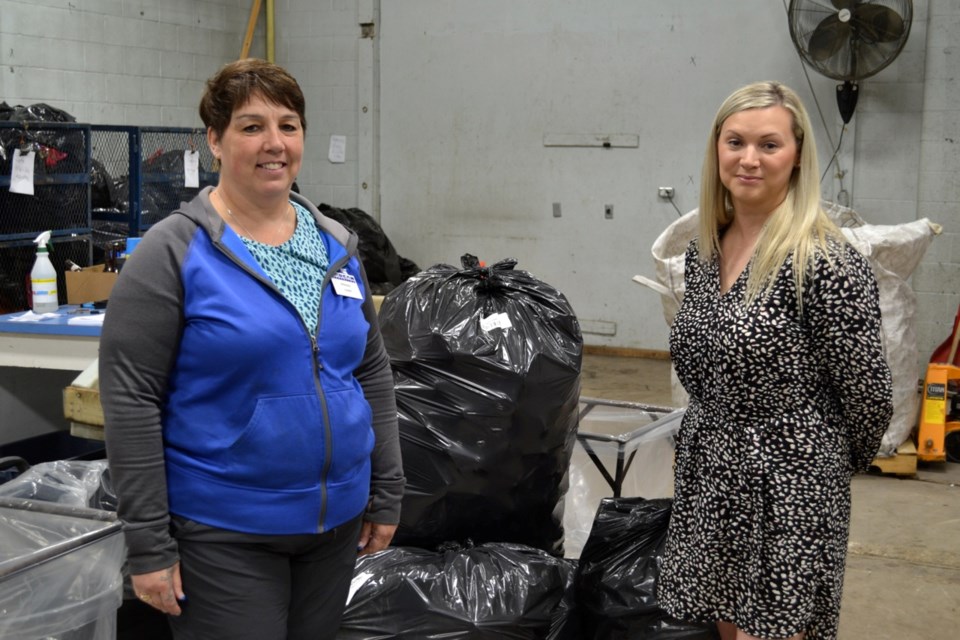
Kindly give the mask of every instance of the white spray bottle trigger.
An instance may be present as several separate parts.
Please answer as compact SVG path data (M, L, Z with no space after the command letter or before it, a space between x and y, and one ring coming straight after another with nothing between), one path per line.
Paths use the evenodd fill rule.
M37 251L48 252L48 244L50 240L51 235L51 231L48 230L41 233L37 236L33 242L37 245Z

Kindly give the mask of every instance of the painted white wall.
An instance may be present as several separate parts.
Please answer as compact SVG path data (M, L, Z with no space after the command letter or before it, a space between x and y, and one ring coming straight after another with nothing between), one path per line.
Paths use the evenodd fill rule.
M369 0L279 0L277 4L277 62L283 65L298 79L306 97L308 126L303 168L297 182L301 192L316 203L324 203L343 208L359 206L364 192L371 193L374 189L369 145L363 147L366 155L360 155L362 123L369 127L375 115L376 103L367 98L367 113L361 113L360 98L369 94L373 82L372 53L373 40L361 38L361 22L372 22L373 2ZM345 163L333 163L328 160L330 137L334 135L346 137ZM371 60L361 71L360 62L362 53ZM371 202L367 199L363 202L365 210L372 211ZM365 182L366 191L359 186Z
M424 267L436 262L457 263L461 253L470 252L489 262L512 255L520 266L565 292L582 321L590 344L665 350L668 336L658 296L630 281L636 273L653 275L650 245L678 215L670 203L657 197L658 186L674 187L678 209L685 212L697 206L699 175L708 128L718 105L731 91L751 81L776 78L795 88L810 106L820 101L826 122L814 115L822 163L831 157L825 126L835 139L841 123L835 104L835 82L811 73L809 83L790 39L783 5L762 0L720 4L704 0L670 3L565 0L489 1L411 0L382 4L381 79L381 218L397 249ZM637 148L547 147L545 137L568 134L631 135L639 139ZM560 203L561 217L553 217L553 203ZM604 217L607 204L613 205L613 219Z
M934 241L913 278L912 285L917 295L919 311L917 330L921 361L925 363L934 349L948 338L960 301L960 0L929 0L926 53L922 86L914 86L914 91L923 93L922 121L919 133L919 153L915 156L917 164L915 168L907 164L907 171L918 175L916 191L916 216L929 218L943 225L943 234ZM896 123L891 123L891 129L896 129Z

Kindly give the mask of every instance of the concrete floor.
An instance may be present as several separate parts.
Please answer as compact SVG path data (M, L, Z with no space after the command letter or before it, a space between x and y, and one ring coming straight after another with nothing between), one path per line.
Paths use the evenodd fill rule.
M926 640L960 638L960 464L921 464L914 479L871 474L855 476L852 484L853 510L839 640ZM671 406L670 361L608 356L586 355L582 372L582 396ZM660 448L644 458L638 455L623 494L659 497L673 490L668 481L670 451ZM608 491L599 474L591 479L592 465L579 451L571 467L571 495L589 498L577 491L577 477L595 493ZM579 533L564 520L574 537Z

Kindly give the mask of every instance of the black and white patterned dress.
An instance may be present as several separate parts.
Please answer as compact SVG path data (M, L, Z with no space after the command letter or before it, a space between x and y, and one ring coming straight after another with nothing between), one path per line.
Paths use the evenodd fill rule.
M832 240L833 264L820 254L805 286L801 318L790 258L781 268L770 296L745 307L743 301L750 264L727 293L720 293L718 260L700 263L695 242L686 251L685 296L670 333L671 354L679 379L691 398L677 438L675 466L675 501L658 588L661 607L678 618L704 621L725 620L760 638L783 638L807 630L807 640L836 638L850 516L850 480L853 473L866 469L875 455L892 413L890 372L882 349L878 287L868 262L850 246Z

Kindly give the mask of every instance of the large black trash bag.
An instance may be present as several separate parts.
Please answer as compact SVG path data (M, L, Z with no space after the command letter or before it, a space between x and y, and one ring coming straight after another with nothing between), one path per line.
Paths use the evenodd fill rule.
M394 547L358 559L351 588L352 596L348 602L337 638L343 640L444 638L450 640L546 639L563 626L572 606L572 589L575 563L523 545L492 543L465 549L452 548L437 552L414 548Z
M678 621L659 608L656 596L656 587L673 501L669 499L646 500L642 498L606 498L601 501L590 535L581 554L575 578L576 601L581 620L583 637L598 640L710 640L719 638L714 624L695 624Z
M378 318L394 374L406 486L396 544L432 548L446 541L513 542L563 554L563 508L569 462L576 439L583 339L575 314L563 294L524 271L514 269L515 260L506 260L489 267L480 267L473 256L464 256L464 269L438 264L404 282L384 298Z
M114 205L113 184L113 180L105 166L97 158L91 158L90 180L91 188L91 208L95 210L110 210Z
M208 184L204 178L206 171L203 166L199 166L200 176L199 187L185 187L184 148L169 151L155 153L141 163L142 188L141 193L141 220L144 225L155 224L180 207L181 203L190 201ZM125 204L129 209L129 201Z
M87 172L87 141L83 130L44 126L44 123L74 123L76 118L66 112L43 103L11 106L4 103L0 106L0 119L23 124L16 128L0 128L0 175L10 175L15 149L34 152L34 180L41 185L32 196L0 190L0 234L19 233L84 226L88 191L83 185L75 182L64 183L59 179L67 174L82 175ZM46 178L55 178L55 184L42 184ZM29 211L30 215L11 215L11 213Z
M420 270L411 261L412 269L403 263L409 261L399 256L393 245L377 221L370 215L358 208L341 209L322 203L317 206L321 213L337 221L357 233L359 240L359 253L373 293L377 295L383 295Z

